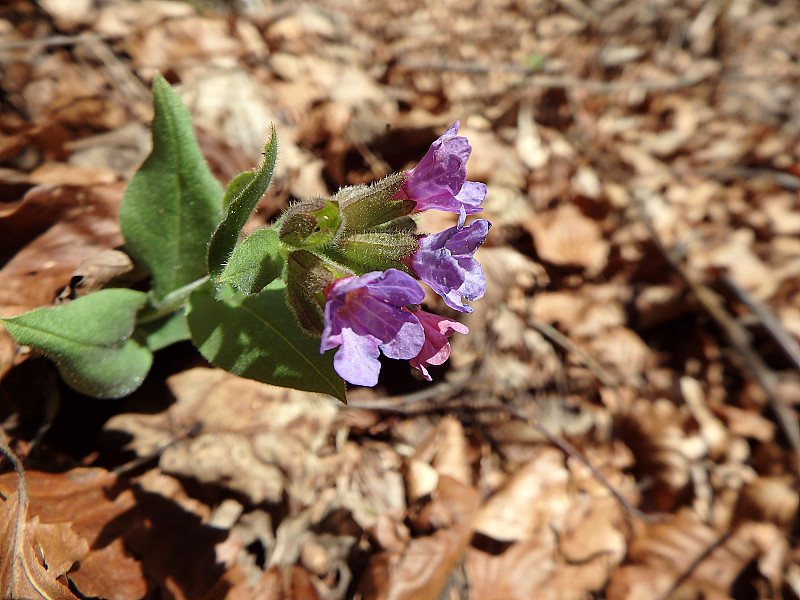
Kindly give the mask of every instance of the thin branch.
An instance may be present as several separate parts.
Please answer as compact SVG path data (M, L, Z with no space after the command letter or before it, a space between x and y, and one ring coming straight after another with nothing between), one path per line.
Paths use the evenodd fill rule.
M378 412L396 414L406 416L423 414L433 412L448 412L456 410L485 411L493 411L505 413L513 418L524 422L549 441L566 455L581 463L591 474L620 504L629 515L642 521L650 523L659 521L663 518L659 515L648 515L632 505L578 449L568 441L553 434L534 419L524 415L514 408L503 404L477 404L460 401L456 403L431 403L426 400L412 404L403 401L404 397L400 397L386 402L381 402L357 404L350 403L349 408L367 410Z
M0 52L21 49L40 47L48 47L65 46L86 43L118 37L106 34L92 33L93 34L69 35L59 35L36 39L24 40L9 42L0 44Z
M725 276L721 279L734 293L758 318L760 322L789 359L800 369L800 344L786 329L781 322L767 306L755 299L729 276Z
M732 535L733 531L728 531L719 536L713 543L709 545L696 557L692 561L687 567L675 580L666 591L658 600L668 600L678 589L681 585L687 581L702 562L709 558L712 553L728 541Z
M613 388L619 385L619 381L604 368L592 357L566 336L555 328L547 324L538 322L534 320L529 320L528 325L535 329L553 343L560 347L565 351L576 355L599 381L609 388Z
M720 296L707 286L699 282L690 274L674 251L667 248L657 231L644 205L643 198L638 198L638 204L640 220L648 230L655 244L665 259L689 288L706 312L723 332L731 345L739 355L744 365L748 369L767 396L768 403L795 454L800 465L800 426L792 408L779 399L776 388L779 379L752 348L747 330L727 311Z

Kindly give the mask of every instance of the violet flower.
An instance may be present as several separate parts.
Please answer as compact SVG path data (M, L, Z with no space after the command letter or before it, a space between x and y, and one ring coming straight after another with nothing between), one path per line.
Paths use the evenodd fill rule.
M469 313L474 310L464 302L463 298L474 300L481 298L485 292L485 277L481 266L473 257L474 253L484 242L492 223L483 219L476 220L464 227L465 214L462 210L457 225L439 233L421 237L419 241L419 250L411 257L411 266L421 281L425 282L438 294L442 297L447 305L456 310Z
M406 182L394 195L393 200L411 199L416 202L415 212L433 209L457 213L463 209L469 215L482 211L481 205L486 196L486 187L484 183L466 181L466 163L471 152L471 147L465 137L456 135L461 122L456 121L443 135L433 142L430 148L418 165L406 172Z
M431 378L426 367L430 365L442 365L450 356L450 345L448 339L455 331L466 335L470 330L462 323L448 319L421 310L417 310L412 313L418 318L424 329L425 341L421 350L417 356L409 361L411 366L420 370L424 378L431 382Z
M377 384L381 363L377 360L380 350L387 358L412 360L419 355L425 343L425 330L418 317L403 308L407 305L418 304L424 299L424 291L413 277L397 269L389 269L385 271L375 271L359 276L344 277L334 282L326 291L327 300L324 310L324 329L321 337L320 354L339 345L334 358L334 368L341 377L352 384L367 386L373 386Z

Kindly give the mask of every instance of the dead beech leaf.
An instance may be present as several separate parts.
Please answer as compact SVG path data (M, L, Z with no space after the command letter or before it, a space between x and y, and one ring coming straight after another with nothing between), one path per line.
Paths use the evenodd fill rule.
M571 204L562 204L553 210L540 215L522 225L532 233L537 253L542 260L556 265L582 267L590 277L598 274L605 268L611 246L603 237L597 222L583 215L577 207Z
M535 532L548 524L551 517L550 512L552 507L566 503L568 494L569 473L565 467L563 454L554 448L542 448L533 459L511 476L498 491L487 500L476 515L474 525L475 531L495 540L507 542L530 538Z
M680 584L671 597L722 599L730 597L731 585L750 561L765 553L761 540L767 539L774 544L776 535L765 536L762 532L766 524L746 524L725 536L707 526L685 509L669 520L649 525L643 525L631 543L628 555L628 563L614 572L606 589L606 597L610 600L626 600L632 598L662 598L674 585Z
M90 548L80 559L80 567L68 576L81 593L89 597L113 598L117 600L135 600L142 597L147 589L140 562L130 556L123 542L122 535L137 526L130 513L136 503L129 489L110 499L107 492L117 481L115 476L101 469L77 469L64 473L52 474L29 470L26 475L29 492L29 512L41 521L39 527L45 526L59 528L68 522L71 528ZM0 480L0 493L8 494L15 484L10 475L1 475Z
M401 551L377 553L372 559L362 579L359 589L362 598L374 600L437 600L454 567L465 551L472 532L472 519L479 502L479 494L476 488L461 483L443 474L439 479L439 484L430 502L422 511L422 519L427 528L434 528L433 534L412 539Z
M712 266L727 269L730 276L736 283L751 293L755 299L763 301L769 299L776 291L780 283L775 276L774 269L758 257L753 249L756 234L750 229L739 229L728 236L723 244L709 252L707 256L708 263ZM702 249L697 250L706 253Z
M78 600L60 579L75 562L81 559L88 550L87 542L71 531L69 523L54 525L40 525L38 516L26 521L27 506L19 504L19 492L12 492L0 507L0 593L3 600Z
M647 364L648 359L651 355L651 351L642 339L631 329L624 327L614 327L599 334L591 339L590 346L590 354L600 360L602 364L612 367L629 382L638 384Z
M138 275L145 278L146 273L140 269L136 269L130 257L122 251L109 249L88 257L77 266L69 282L56 299L56 303L80 297L108 286L113 282L110 287L122 286L126 283L134 283Z
M170 377L168 384L179 401L166 413L153 415L124 414L113 417L106 425L107 429L124 431L132 435L131 447L142 456L154 455L163 449L159 464L165 472L210 483L224 482L224 486L244 494L256 504L265 501L278 502L285 491L304 504L311 504L316 494L314 483L320 464L316 451L323 445L337 409L325 397L270 386L236 377L221 370L197 368ZM196 435L187 436L193 430L200 430Z
M22 203L12 213L0 218L0 228L5 232L0 238L0 260L8 259L0 272L0 311L4 305L32 308L50 303L62 287L67 284L73 271L82 260L103 249L117 247L123 242L117 221L117 210L123 186L115 184L111 186L94 186L91 191L83 191L77 188L40 185L27 192Z

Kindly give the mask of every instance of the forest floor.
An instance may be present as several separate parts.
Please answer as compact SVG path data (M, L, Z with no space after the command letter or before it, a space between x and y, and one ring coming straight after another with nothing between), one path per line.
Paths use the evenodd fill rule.
M188 343L161 350L143 387L124 400L95 400L70 391L50 361L19 348L0 330L0 427L24 465L30 504L20 513L17 475L6 461L0 480L0 590L28 577L46 598L161 599L641 599L800 598L798 500L800 461L800 10L796 0L335 0L247 3L232 8L150 0L14 0L0 9L0 316L52 304L74 278L103 271L103 252L123 244L116 216L125 185L149 151L150 82L159 71L172 83L192 114L201 148L222 184L258 163L271 122L277 127L280 153L274 183L249 225L250 231L274 218L290 199L311 197L413 166L455 119L473 147L467 178L488 184L484 216L494 224L477 256L487 276L487 294L463 320L471 333L454 337L451 358L429 384L411 376L408 365L386 361L377 388L350 388L348 407L329 398L266 386L211 368ZM423 229L453 225L454 215L424 214ZM443 303L431 298L430 307L449 316ZM13 527L21 513L27 537Z

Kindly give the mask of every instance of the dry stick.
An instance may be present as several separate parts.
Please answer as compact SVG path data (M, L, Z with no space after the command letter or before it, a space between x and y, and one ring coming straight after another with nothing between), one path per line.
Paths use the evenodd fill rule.
M8 439L4 430L0 427L0 454L4 455L8 458L18 475L18 502L16 518L14 529L12 547L16 556L22 555L17 551L23 544L22 537L24 530L27 515L29 494L22 465L18 458L11 450L8 444ZM18 585L17 580L20 570L11 568L11 578L7 589L0 590L3 598L10 597L9 590L17 589Z
M514 408L503 404L495 404L483 405L466 402L443 404L434 404L425 400L409 405L405 397L400 397L394 400L390 400L391 404L385 403L359 404L350 404L349 408L396 414L405 416L452 410L491 411L503 412L516 419L523 421L534 429L564 453L581 463L601 485L607 489L621 505L625 511L633 517L648 523L660 521L662 517L658 515L648 515L634 506L607 480L575 446L553 434L531 417L527 417ZM450 387L443 384L436 387Z
M30 48L39 46L46 47L64 46L69 45L85 43L97 40L110 39L118 36L96 33L91 34L71 35L59 35L36 39L24 40L17 41L0 44L0 52L13 50Z
M421 71L443 71L485 74L500 72L529 76L517 87L530 88L561 88L566 89L577 88L593 93L610 93L627 92L633 89L643 89L647 91L672 91L696 85L708 79L708 75L691 75L667 80L643 79L632 81L608 81L563 75L547 75L535 73L529 68L521 65L505 64L490 65L459 61L424 62L412 60L401 60L401 65L409 69Z
M702 562L708 558L713 552L727 542L734 533L731 531L726 531L717 538L714 542L709 545L696 557L692 561L679 575L662 596L656 600L668 600L677 590L683 583L685 583Z
M555 344L562 348L564 351L572 353L579 357L594 376L607 387L614 388L619 385L619 382L593 358L565 335L550 325L533 320L529 320L528 325L536 330Z
M778 378L751 347L747 330L729 314L723 305L722 299L712 290L694 279L674 254L664 244L647 212L641 198L638 202L640 219L648 230L656 246L670 265L683 280L709 315L721 329L739 355L767 396L768 403L786 437L794 451L800 466L800 426L792 408L780 401L775 392L775 388Z
M787 330L771 310L762 303L756 300L732 279L728 276L724 276L723 281L748 308L759 318L760 322L789 359L800 369L800 344Z

